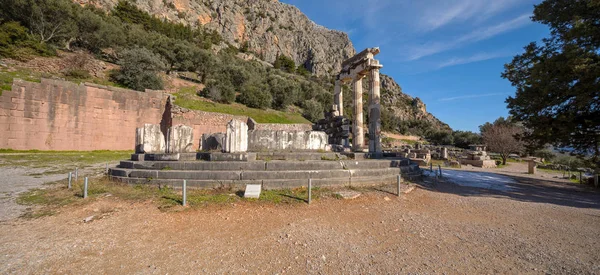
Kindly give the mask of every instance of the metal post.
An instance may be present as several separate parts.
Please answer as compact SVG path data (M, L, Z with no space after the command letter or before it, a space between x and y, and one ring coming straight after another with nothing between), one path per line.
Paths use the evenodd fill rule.
M106 167L105 171L108 176L109 169L108 171L108 162L106 162Z
M186 180L183 180L183 194L182 205L185 206L186 206L187 202L187 196L186 192L187 182Z
M400 196L400 191L401 179L401 175L399 175L401 174L397 175L397 196Z
M69 172L68 177L68 189L71 189L72 187L72 172Z
M439 173L439 177L442 178L442 172L441 165L438 165Z
M433 172L433 167L432 169L433 166L431 165L433 165L431 161L430 164L430 172Z
M76 167L75 172L75 181L77 184L78 180L78 167Z
M88 179L89 178L85 177L84 182L84 193L83 195L84 199L87 198L88 194Z
M308 203L310 206L312 199L312 179L308 179Z

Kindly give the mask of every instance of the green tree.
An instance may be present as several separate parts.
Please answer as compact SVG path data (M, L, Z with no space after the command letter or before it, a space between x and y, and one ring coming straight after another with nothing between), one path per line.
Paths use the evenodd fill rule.
M286 72L290 73L294 73L296 70L296 66L294 61L290 58L284 55L280 54L278 54L274 63L273 64L275 69L280 69Z
M594 162L600 166L600 82L598 77L600 73L600 0L546 0L535 7L533 21L548 25L552 34L539 45L534 42L525 47L525 53L515 56L511 63L506 64L502 77L508 79L516 89L516 95L506 100L511 113L517 121L522 121L529 131L523 135L529 143L540 147L546 144L552 144L558 147L569 147L582 156L591 154Z
M151 89L158 90L163 89L163 82L158 73L164 69L164 63L160 56L156 55L144 48L136 48L124 51L121 55L119 64L121 65L121 69L115 72L112 77L115 81L132 89L143 91L146 89Z
M305 118L312 122L316 122L324 117L323 108L321 104L315 100L312 99L304 101L303 106L303 113L302 113Z
M454 141L454 145L457 147L461 148L468 149L470 144L479 144L483 141L481 141L481 137L479 134L471 132L472 131L454 131L453 133ZM485 123L488 124L490 123Z

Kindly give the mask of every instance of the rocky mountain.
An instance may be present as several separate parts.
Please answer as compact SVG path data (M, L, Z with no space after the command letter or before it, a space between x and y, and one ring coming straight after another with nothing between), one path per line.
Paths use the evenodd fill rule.
M220 33L227 42L239 48L246 47L267 62L273 63L277 55L281 54L292 58L296 64L304 64L305 68L317 75L333 74L341 68L342 61L354 55L355 50L346 33L325 28L314 23L296 7L273 0L138 0L133 2L141 9L161 18L214 30ZM119 0L74 0L81 4L91 4L104 9L110 9L117 4Z
M426 106L420 98L416 97L414 98L409 95L402 92L402 88L394 81L394 79L382 73L381 78L381 105L391 110L398 119L403 120L424 120L430 123L434 127L441 130L450 130L449 126L441 121L431 114L426 111Z
M342 62L356 53L351 41L346 33L321 27L312 21L296 7L273 0L138 0L132 2L140 9L161 18L217 31L228 43L239 48L245 47L266 62L273 63L278 55L282 54L293 59L296 64L301 64L315 75L334 75L340 70ZM401 88L390 76L381 75L382 92L382 103L390 108L399 120L426 120L439 129L449 129L449 127L426 111L426 106L419 98L415 98L403 93ZM120 0L73 0L80 4L91 4L106 10L112 9Z

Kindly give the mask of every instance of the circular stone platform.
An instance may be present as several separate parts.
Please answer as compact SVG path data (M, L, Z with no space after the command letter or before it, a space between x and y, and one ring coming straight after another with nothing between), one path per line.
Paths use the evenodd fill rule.
M115 168L110 169L109 174L112 179L134 184L153 184L170 185L176 188L181 186L183 179L187 180L187 186L193 188L213 188L224 187L241 188L248 184L262 184L264 189L273 189L294 188L307 186L308 179L312 179L313 186L348 186L390 184L395 183L398 174L402 174L403 178L415 177L421 174L418 166L407 159L349 160L263 160L243 161L227 160L221 161L191 160L191 155L176 161L153 161L154 156L131 156L137 160L123 161ZM198 154L198 159L212 159L206 157L205 153ZM240 159L224 157L223 159ZM224 156L220 153L219 158Z

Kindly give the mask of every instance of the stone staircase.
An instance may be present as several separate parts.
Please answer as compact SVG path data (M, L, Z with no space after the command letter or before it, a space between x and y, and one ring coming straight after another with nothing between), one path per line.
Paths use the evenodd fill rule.
M115 168L110 169L109 174L112 179L133 184L159 184L180 187L183 180L187 180L187 186L193 188L214 188L225 187L242 188L247 184L262 184L264 189L272 189L295 188L308 185L308 179L312 179L313 186L349 186L391 184L395 183L398 173L404 178L420 177L421 173L418 166L406 159L384 159L382 160L308 160L304 161L284 160L228 161L211 161L191 160L169 161L123 161Z

